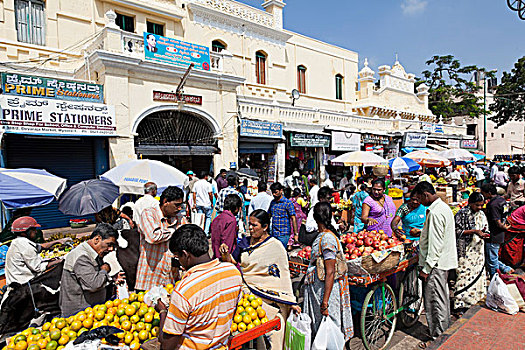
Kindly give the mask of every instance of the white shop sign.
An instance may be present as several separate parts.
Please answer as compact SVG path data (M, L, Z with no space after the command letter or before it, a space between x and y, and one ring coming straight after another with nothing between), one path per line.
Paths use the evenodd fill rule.
M0 101L0 132L48 135L93 136L116 136L116 126L114 106L97 103L68 101L14 96L1 96Z
M427 139L428 135L423 133L405 133L403 141L403 147L412 147L423 148L427 146Z
M332 142L331 149L334 151L359 151L361 146L361 134L357 133L346 132L336 131L332 131Z
M450 149L460 148L460 140L448 140L448 145Z

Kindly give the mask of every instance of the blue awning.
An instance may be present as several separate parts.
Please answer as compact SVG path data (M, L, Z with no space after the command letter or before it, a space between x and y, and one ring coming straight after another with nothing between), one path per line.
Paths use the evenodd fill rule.
M424 147L406 147L401 149L401 151L405 153L410 153L416 151L424 150L427 151L432 151L428 148Z

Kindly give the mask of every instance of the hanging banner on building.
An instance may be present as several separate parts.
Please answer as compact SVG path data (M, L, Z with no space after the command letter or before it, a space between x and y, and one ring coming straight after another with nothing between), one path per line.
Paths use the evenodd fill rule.
M478 147L478 140L461 140L461 148L470 149L477 149Z
M357 133L346 132L336 131L332 131L332 144L331 149L334 151L359 151L361 146L361 134Z
M104 103L103 89L103 85L90 83L66 80L26 75L15 73L1 73L1 86L4 95L13 95L27 97L32 97L84 102Z
M313 147L317 148L324 147L330 147L330 136L326 135L311 134L299 133L290 133L290 147Z
M263 121L258 121L243 119L241 119L240 130L240 136L254 137L269 138L282 138L283 134L283 128L282 124L278 123L274 123Z
M0 132L12 133L48 135L89 136L116 136L116 127L114 106L85 102L75 102L55 100L8 96L1 96L0 101Z
M146 60L170 64L174 65L181 68L187 68L192 63L194 63L194 68L199 70L210 71L210 56L208 47L182 41L150 33L144 32L144 51Z
M406 133L404 134L403 143L403 147L412 147L423 148L427 146L427 139L428 135L423 133Z
M422 123L421 128L421 130L430 132L435 133L444 133L443 126L439 124L427 123Z

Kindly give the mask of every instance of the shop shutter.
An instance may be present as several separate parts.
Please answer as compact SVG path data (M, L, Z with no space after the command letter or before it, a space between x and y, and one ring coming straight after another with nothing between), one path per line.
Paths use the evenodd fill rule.
M94 139L88 137L84 138L49 138L9 134L5 136L6 152L6 162L8 168L19 168L24 167L45 169L51 173L67 179L67 188L81 181L95 178ZM54 201L46 206L34 208L31 215L41 224L44 229L69 226L69 220L78 217L67 216L58 211L58 202ZM87 218L94 219L91 215Z

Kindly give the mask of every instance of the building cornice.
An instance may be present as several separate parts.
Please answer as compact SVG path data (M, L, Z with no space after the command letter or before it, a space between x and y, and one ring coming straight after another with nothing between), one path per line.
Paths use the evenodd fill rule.
M115 4L120 5L124 7L131 8L145 12L152 13L164 17L174 19L180 21L182 20L184 16L175 12L171 9L164 9L159 6L150 6L147 2L143 1L137 2L130 0L102 0L102 1Z
M250 11L243 6L237 6L234 2L228 1L207 1L211 6L207 6L200 2L192 2L188 3L188 9L193 13L193 21L201 25L221 29L228 32L231 32L240 36L244 35L251 38L265 41L283 47L292 36L282 31L273 28L273 16L260 10L259 14L256 9ZM221 3L225 3L221 8Z

